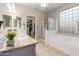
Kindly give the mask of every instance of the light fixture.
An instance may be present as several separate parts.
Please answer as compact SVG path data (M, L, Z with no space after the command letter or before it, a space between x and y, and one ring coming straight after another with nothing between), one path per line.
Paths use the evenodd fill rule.
M45 3L41 3L41 7L46 8L47 6L47 4Z
M14 12L15 14L15 4L11 3L7 3L7 5L9 12Z
M11 8L12 10L10 3L7 3L7 5L9 12L13 12L12 11Z
M15 10L15 4L12 4L12 10L15 14L16 11Z

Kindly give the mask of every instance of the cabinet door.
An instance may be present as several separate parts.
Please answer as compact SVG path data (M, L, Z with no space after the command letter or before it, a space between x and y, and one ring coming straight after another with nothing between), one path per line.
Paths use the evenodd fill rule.
M25 47L17 49L12 50L5 52L3 52L4 55L13 56L35 56L36 55L35 50L35 45L27 47Z

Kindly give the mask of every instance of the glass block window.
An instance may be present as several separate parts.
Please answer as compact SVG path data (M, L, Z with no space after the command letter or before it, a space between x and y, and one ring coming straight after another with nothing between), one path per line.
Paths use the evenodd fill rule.
M73 33L77 32L78 26L79 28L78 22L79 24L79 6L77 6L72 8L71 8L63 11L59 13L59 20L60 28L60 32L64 32Z

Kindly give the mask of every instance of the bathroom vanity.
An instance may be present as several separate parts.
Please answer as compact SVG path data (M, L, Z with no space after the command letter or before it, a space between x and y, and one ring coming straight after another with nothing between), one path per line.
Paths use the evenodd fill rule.
M36 47L37 41L29 37L27 37L26 40L16 40L15 42L15 46L8 47L5 45L4 47L0 48L0 56L36 56Z

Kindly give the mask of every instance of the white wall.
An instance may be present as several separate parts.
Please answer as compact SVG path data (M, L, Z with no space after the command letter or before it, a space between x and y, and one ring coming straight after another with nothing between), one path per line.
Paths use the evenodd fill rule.
M35 24L36 28L36 39L40 39L42 35L41 34L41 30L42 26L41 28L42 23L41 25L42 19L43 21L46 16L47 16L46 13L43 12L37 9L36 9L26 6L19 4L15 4L16 8L16 13L10 13L8 9L6 4L0 3L0 20L3 20L3 16L4 14L8 15L8 14L16 16L20 16L21 17L22 23L27 21L26 18L27 20L26 16L33 16L37 19L35 19L36 25ZM22 27L23 27L23 26L22 25ZM25 27L25 29L26 29L26 28Z

